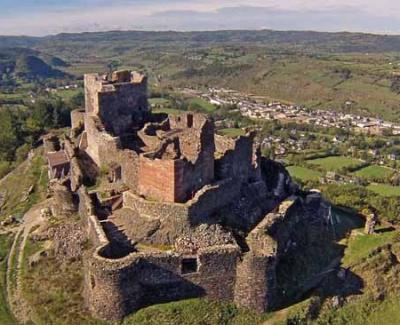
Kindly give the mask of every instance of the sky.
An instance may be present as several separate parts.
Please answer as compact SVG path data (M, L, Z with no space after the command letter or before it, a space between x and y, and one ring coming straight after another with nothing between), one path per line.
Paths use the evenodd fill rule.
M177 30L181 31L198 30L248 29L303 30L368 32L384 34L400 34L400 0L394 0L245 0L116 0L0 0L0 35L24 35L41 36L66 32L76 32L118 30Z

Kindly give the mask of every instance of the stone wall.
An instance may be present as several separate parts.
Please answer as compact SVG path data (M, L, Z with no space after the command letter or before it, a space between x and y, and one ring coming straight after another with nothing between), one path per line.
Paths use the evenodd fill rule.
M86 271L86 298L89 308L94 316L103 319L119 319L138 309L152 304L203 296L213 299L222 300L233 300L237 258L239 254L239 248L235 245L226 245L205 248L199 250L197 255L186 256L182 254L170 252L148 253L133 253L122 259L112 260L101 257L102 247L88 260ZM184 265L188 260L193 264L194 269L185 271Z
M135 194L131 191L124 192L124 206L137 211L141 214L154 218L165 220L179 220L179 222L187 222L193 225L201 223L208 223L210 217L220 209L239 197L240 195L240 184L236 182L232 179L228 179L205 187L197 193L193 199L185 203L162 202L145 199Z
M251 133L245 136L241 136L235 139L232 139L216 135L216 150L219 157L216 161L216 169L215 174L218 179L224 179L233 177L237 178L242 182L254 181L260 179L260 174L259 155L258 148L254 144L254 134Z
M245 307L256 311L262 313L274 306L277 301L277 293L276 268L279 261L279 257L283 255L292 231L295 231L295 226L298 221L296 213L293 213L297 208L299 201L296 197L291 197L280 205L276 213L269 213L249 234L246 239L249 250L243 257L237 268L237 276L235 288L235 303L239 306Z
M72 111L71 112L71 129L79 129L83 127L84 126L84 122L85 110L83 109L77 109Z
M160 140L155 135L156 132L147 125L146 132L153 135L159 142L158 148L153 152L145 154L140 158L139 171L139 193L147 197L163 201L183 203L192 198L197 191L206 185L214 182L214 153L215 149L214 138L214 126L213 121L201 114L185 113L178 116L170 116L169 121L171 130L164 135L166 139ZM149 143L152 148L156 146L152 143L145 135L145 142Z
M127 133L131 133L133 130L132 128L142 125L149 111L147 100L147 78L143 76L139 79L137 74L132 74L129 82L122 74L113 76L111 81L97 74L85 75L85 101L87 113L99 116L106 130L111 133L117 136Z
M223 207L228 205L235 200L239 199L240 197L241 184L233 179L228 179L206 186L196 194L194 198L188 202L189 207L189 216L191 225L196 225L202 223L214 222L210 218Z
M189 213L189 208L186 204L174 203L162 202L147 200L137 195L130 191L123 192L124 207L130 208L137 211L140 214L146 215L153 218L165 219L169 220L174 219L178 217L182 220L187 220Z
M78 158L74 157L71 159L70 166L71 166L70 173L70 185L72 192L76 192L83 183L83 181L84 177L81 169L79 163Z
M99 103L98 92L100 92L102 87L101 77L97 74L85 74L84 76L84 80L85 104L85 108L87 113L92 113L97 114L98 112Z

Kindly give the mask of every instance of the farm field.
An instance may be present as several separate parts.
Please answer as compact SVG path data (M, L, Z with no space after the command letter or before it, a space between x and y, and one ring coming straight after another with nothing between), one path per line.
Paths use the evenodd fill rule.
M177 109L169 108L156 108L152 110L155 113L164 113L170 115L177 115L182 113L182 111Z
M382 196L390 197L393 196L400 196L400 187L398 186L393 186L385 184L372 184L367 187L367 188L372 191Z
M218 108L214 105L201 98L194 98L190 100L189 104L191 108L198 109L206 113L211 113L217 109Z
M170 102L171 101L165 98L156 97L154 98L149 98L148 101L150 105L168 105Z
M388 167L384 167L376 165L372 165L361 169L353 173L353 175L362 178L366 180L375 181L384 181L392 175L394 171Z
M308 164L315 165L327 171L338 171L342 169L343 168L351 167L355 167L363 163L361 160L343 156L331 156L329 157L310 160L307 161Z
M245 131L241 129L235 128L225 128L227 129L222 129L217 132L219 133L226 136L234 138L240 136L245 135Z
M298 166L288 166L287 169L291 176L305 182L310 181L318 181L321 176L322 178L322 173L318 171L309 169L309 168Z

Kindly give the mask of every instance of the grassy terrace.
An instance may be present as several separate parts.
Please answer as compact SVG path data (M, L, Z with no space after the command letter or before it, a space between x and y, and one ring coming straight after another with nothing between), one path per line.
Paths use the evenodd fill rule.
M351 237L347 243L347 247L345 251L345 255L343 259L343 265L347 267L359 262L363 259L368 257L369 254L375 249L389 243L393 242L394 239L400 235L397 231L393 231L383 232L375 234L371 235L367 235L363 233L363 229L359 229L356 235Z
M384 179L391 176L393 174L394 170L390 168L382 166L375 165L371 165L361 169L353 173L355 175L363 178L370 179Z
M45 163L44 157L37 155L30 161L26 161L19 166L8 176L0 182L1 189L5 191L7 200L1 211L0 218L5 217L11 214L18 214L22 215L24 213L33 205L45 196L48 181L47 170L43 168ZM22 198L27 195L27 191L32 185L33 187L32 192L25 201L21 201Z
M222 135L234 138L240 136L245 135L245 131L241 129L235 128L225 128L227 129L222 129L217 132L220 133Z
M291 176L305 182L310 181L318 181L321 176L322 178L322 173L318 171L310 169L305 167L297 166L288 166L287 169Z
M367 188L372 191L382 196L390 197L399 196L400 196L400 187L396 186L393 186L385 184L372 184L367 187Z
M0 235L0 291L1 289L0 298L0 324L5 325L9 325L16 324L8 308L8 304L6 298L6 286L5 282L6 272L6 265L7 255L11 247L12 243L12 236Z
M169 108L156 108L151 111L154 113L164 113L170 115L178 115L184 112L182 111L177 109Z
M150 105L168 105L170 102L171 101L165 98L149 98L148 101Z
M211 113L217 109L217 107L216 106L201 98L194 98L189 101L190 108L192 108L193 109L202 111L206 113Z
M327 171L338 171L342 169L342 168L355 167L363 163L361 160L343 156L333 156L329 157L310 160L307 161L308 164L315 165Z
M384 167L376 165L372 165L361 169L353 173L353 175L370 181L384 181L388 179L393 173L394 171L388 167Z
M140 310L136 313L128 317L124 320L123 325L141 325L164 324L173 325L177 324L184 325L203 325L226 324L246 325L249 324L261 324L262 320L268 317L267 315L260 316L246 310L236 308L233 304L220 302L213 302L202 299L190 299L181 301L157 305Z

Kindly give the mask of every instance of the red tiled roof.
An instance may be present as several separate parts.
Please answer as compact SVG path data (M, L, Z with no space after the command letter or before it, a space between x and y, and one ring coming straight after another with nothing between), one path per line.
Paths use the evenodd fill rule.
M47 154L48 162L51 167L53 167L69 163L69 159L65 151L63 150L59 150L61 151L54 152L50 152Z

